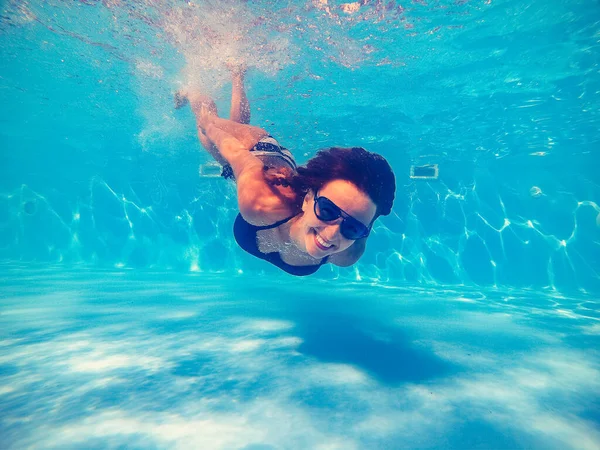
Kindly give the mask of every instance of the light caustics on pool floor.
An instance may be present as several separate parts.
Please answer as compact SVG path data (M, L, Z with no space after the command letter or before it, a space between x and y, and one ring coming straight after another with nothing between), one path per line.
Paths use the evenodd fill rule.
M0 431L4 448L156 448L499 448L596 449L600 444L598 399L600 394L599 307L597 299L542 295L528 291L431 290L351 284L345 286L325 281L278 283L254 280L250 289L248 277L238 277L130 272L13 272L9 280L4 279L0 307Z
M563 193L554 200L541 192L532 196L511 193L487 192L490 187L483 177L467 183L462 179L455 191L442 180L434 182L416 182L401 188L405 197L396 199L400 206L391 215L376 222L366 254L353 269L340 269L327 266L318 273L326 277L435 284L480 284L486 286L512 285L563 290L595 291L600 288L600 280L595 253L599 247L594 240L599 228L600 207L592 201L575 199L573 194ZM156 180L124 186L120 191L96 176L79 195L80 203L72 207L60 203L62 199L50 200L24 186L9 194L0 195L0 206L8 213L3 222L2 252L6 258L22 258L44 262L73 263L91 263L120 268L173 268L195 272L224 271L230 273L263 271L276 272L263 261L254 261L236 246L231 235L236 209L234 185L223 180L199 180L193 189L169 189ZM506 207L502 197L510 199L510 206Z

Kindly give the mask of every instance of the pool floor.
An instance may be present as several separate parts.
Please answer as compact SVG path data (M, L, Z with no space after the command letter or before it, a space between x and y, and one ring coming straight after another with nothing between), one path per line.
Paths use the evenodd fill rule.
M272 449L477 448L600 449L600 302L589 296L566 297L553 292L403 286L399 287L330 281L284 278L274 281L253 276L195 275L137 271L37 270L4 270L0 300L0 446L4 449L41 448L80 449L122 448L233 449L260 450Z

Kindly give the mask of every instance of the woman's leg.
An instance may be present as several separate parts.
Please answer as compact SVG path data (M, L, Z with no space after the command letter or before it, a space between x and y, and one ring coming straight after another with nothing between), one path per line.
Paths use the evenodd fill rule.
M246 94L244 85L245 67L239 67L231 68L232 78L232 88L230 114L230 120L236 122L243 124L250 124L250 106Z
M245 151L247 152L255 146L259 139L267 135L266 131L260 128L249 125L241 124L225 119L219 118L216 113L216 107L213 101L208 97L192 91L191 92L181 93L188 101L196 117L196 122L198 131L198 135L203 145L219 163L223 165L228 163L233 155L223 148L235 148L235 154L239 151Z
M204 129L211 125L238 139L249 150L253 148L260 139L268 135L268 133L262 128L244 124L221 118L209 111L205 111L204 115L197 116L197 122L198 126Z
M250 111L249 104L244 87L245 68L232 68L232 97L230 110L231 120L218 117L216 105L211 98L194 91L181 91L176 94L175 99L176 108L179 108L189 102L196 118L199 139L204 147L212 155L214 159L222 165L228 164L217 148L218 144L211 136L219 136L220 140L225 136L235 139L248 151L253 148L260 139L268 135L264 129L248 125L250 118ZM209 127L213 129L212 133L206 132Z
M217 115L217 107L213 100L206 96L201 95L197 93L180 92L175 95L176 107L180 107L187 102L189 102L196 116L198 123L198 116L202 107L205 106L208 111L212 114ZM202 145L220 165L228 164L226 160L220 153L218 149L210 138L206 134L203 128L198 125L197 130L198 137Z

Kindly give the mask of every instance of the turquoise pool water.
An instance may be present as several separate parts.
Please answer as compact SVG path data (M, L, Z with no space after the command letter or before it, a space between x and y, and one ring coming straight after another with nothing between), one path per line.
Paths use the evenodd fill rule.
M420 287L392 287L366 283L342 284L322 280L281 282L264 278L252 280L221 275L186 275L136 271L114 272L47 270L32 275L15 268L3 284L1 326L0 398L3 412L0 427L4 448L220 448L267 449L290 448L486 448L595 449L599 442L598 311L596 299L541 295L535 292L461 289L434 290Z
M0 418L1 448L543 448L599 448L599 403L600 185L598 176L600 132L600 6L595 1L322 1L29 1L8 0L0 4ZM266 128L303 163L321 147L361 146L386 156L395 170L398 188L393 213L377 221L364 256L353 268L324 267L308 279L298 280L239 250L230 234L236 213L235 186L221 179L200 177L198 168L210 160L197 141L191 111L173 109L173 92L189 84L213 96L221 113L229 109L228 63L245 61L253 124ZM411 179L410 166L438 164L438 180Z

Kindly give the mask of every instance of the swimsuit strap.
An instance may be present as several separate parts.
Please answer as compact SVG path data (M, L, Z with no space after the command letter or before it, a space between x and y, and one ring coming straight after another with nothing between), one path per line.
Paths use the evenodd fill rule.
M287 222L296 216L297 215L294 215L270 225L261 226L257 226L253 225L253 229L254 227L257 231L259 230L263 230L275 228Z
M319 263L311 266L295 266L285 263L281 258L279 252L262 253L258 248L257 237L257 232L260 230L274 228L292 219L294 216L281 220L273 224L264 226L258 226L252 225L245 221L241 214L238 214L234 224L234 237L239 246L245 251L252 255L264 260L278 267L291 275L302 276L309 275L319 270L317 269L328 261L328 257L323 258Z

